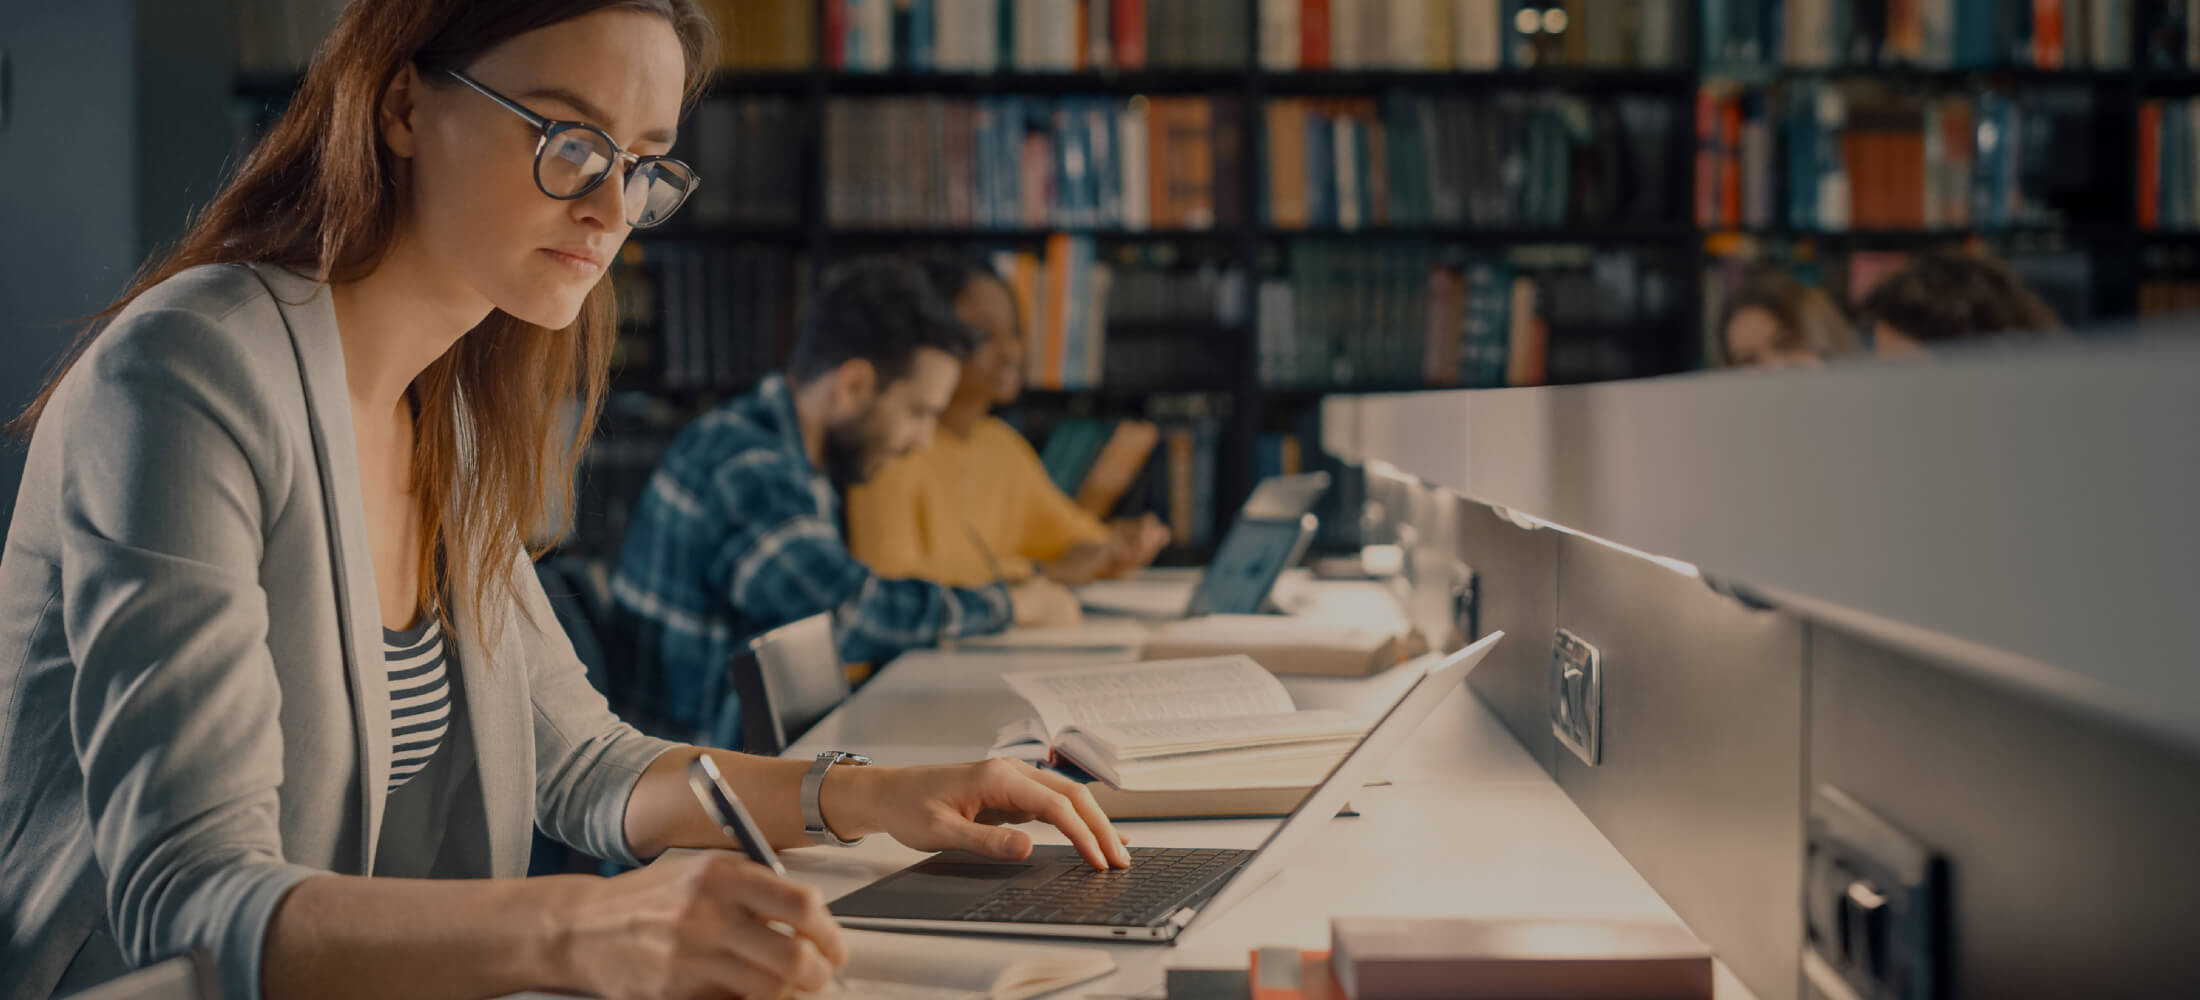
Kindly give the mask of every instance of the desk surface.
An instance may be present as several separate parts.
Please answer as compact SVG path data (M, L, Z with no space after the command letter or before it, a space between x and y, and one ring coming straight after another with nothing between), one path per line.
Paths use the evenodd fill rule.
M1230 912L1206 915L1174 946L1074 943L1109 949L1121 971L1073 990L1071 995L1157 995L1168 967L1244 967L1250 949L1262 946L1327 947L1329 918L1349 914L1635 919L1679 922L1675 914L1583 815L1478 699L1463 689L1445 701L1384 769L1391 784L1366 789L1352 799L1361 816L1334 820L1294 858L1289 869ZM884 764L944 763L981 757L999 728L1029 712L1000 679L1002 674L1118 661L1120 654L1037 654L963 651L915 653L900 658L786 752L804 758L826 748L866 753ZM835 898L924 857L886 838L876 836L855 849L791 851L783 856L791 873ZM1142 846L1253 847L1273 829L1275 820L1125 823L1124 832ZM1301 708L1365 708L1393 698L1412 680L1407 671L1361 680L1285 678L1285 684ZM1721 999L1751 996L1722 966L1718 986ZM1026 826L1040 843L1064 843L1050 827Z

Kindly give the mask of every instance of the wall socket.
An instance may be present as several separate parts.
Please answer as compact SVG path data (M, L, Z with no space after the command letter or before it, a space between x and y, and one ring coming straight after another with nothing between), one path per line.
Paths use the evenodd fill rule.
M1936 1000L1944 994L1946 865L1939 857L1835 787L1821 786L1813 797L1809 819L1804 900L1806 913L1803 964L1808 996L1839 1000Z
M1588 766L1601 764L1601 731L1603 716L1601 693L1602 665L1600 651L1593 645L1562 627L1555 635L1549 678L1549 698L1551 725L1554 736Z

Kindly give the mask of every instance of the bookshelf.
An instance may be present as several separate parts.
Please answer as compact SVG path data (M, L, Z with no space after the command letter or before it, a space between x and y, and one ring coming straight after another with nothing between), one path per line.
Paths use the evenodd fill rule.
M1105 350L1155 358L1156 369L1126 372L1102 363L1059 386L1036 382L1010 416L1035 437L1062 420L1156 415L1215 424L1211 502L1217 531L1258 479L1280 433L1314 456L1323 396L1487 384L1486 378L1568 382L1667 374L1702 367L1721 306L1720 277L1740 253L1790 260L1824 280L1856 258L1966 241L2044 256L2043 273L2078 273L2069 313L2097 321L2200 298L2200 230L2145 230L2128 195L2141 101L2200 97L2200 74L2152 57L2161 28L2135 23L2123 65L2076 59L2056 68L1996 59L1972 65L1875 48L1874 66L1730 59L1736 30L1759 32L1765 53L1798 43L1778 13L1888 6L1863 0L1574 0L1570 3L1470 0L1427 4L1428 22L1385 23L1416 5L1351 0L1051 0L815 0L710 0L712 14L742 36L681 141L707 182L696 203L664 229L640 233L621 281L643 276L652 286L624 317L638 334L615 383L628 397L606 419L607 435L685 418L746 387L791 330L791 312L828 262L854 253L945 246L1041 255L1061 233L1117 272L1209 268L1239 276L1219 291L1210 316L1106 317ZM1851 85L1929 99L2053 91L2083 94L2090 114L2090 198L2003 223L1799 224L1779 205L1755 218L1706 216L1701 203L1707 148L1698 128L1706 92L1782 95ZM1233 156L1211 180L1207 217L1185 224L1061 215L1062 206L947 207L924 196L853 217L836 208L832 166L858 153L835 119L870 106L877 122L914 110L944 121L1010 101L1019 116L1064 107L1108 115L1167 99L1204 100L1214 108L1209 141ZM1562 133L1626 106L1630 158L1618 168L1583 160L1602 143L1574 139L1558 162L1566 186L1534 194L1558 209L1548 225L1433 204L1402 223L1363 216L1278 225L1270 111L1281 103L1353 121L1337 127L1357 151L1417 113L1442 137L1482 136L1481 107L1514 107L1499 129L1547 119ZM671 262L708 271L721 257L785 262L770 321L708 319L704 339L760 328L765 348L747 358L713 357L708 378L667 381L664 345L650 342L672 307L652 271ZM1401 311L1436 309L1440 273L1466 283L1494 265L1499 289L1531 279L1543 370L1474 369L1474 353L1421 352ZM992 55L938 33L979 6L1031 17L1089 16L1083 53L1003 31ZM1271 305L1299 320L1307 309L1334 309L1314 361L1275 358ZM260 66L237 74L236 95L263 114L291 92L297 74ZM1306 290L1337 277L1301 273L1309 258L1402 296L1342 282L1336 308ZM1960 26L1981 7L1972 0L1921 0L1907 7ZM1520 35L1512 25L1572 8L1571 35ZM1602 168L1638 186L1614 209L1611 196L1574 178ZM708 209L704 201L758 171L778 171L784 186L743 191ZM1769 184L1787 179L1784 136L1769 135L1763 174ZM1381 314L1398 337L1358 355L1368 315ZM884 25L900 39L927 34L931 54L852 34ZM1153 19L1142 42L1114 19L1140 7ZM1442 320L1472 328L1480 290ZM1498 30L1479 42L1461 28L1469 14ZM759 36L799 47L799 55L760 49ZM1328 9L1329 38L1301 15ZM886 176L877 203L893 205L897 177ZM1197 544L1171 554L1189 562L1206 554ZM1299 47L1279 43L1278 27L1298 33ZM1711 21L1752 10L1749 25ZM1352 271L1361 256L1392 265ZM1286 340L1318 323L1292 323Z

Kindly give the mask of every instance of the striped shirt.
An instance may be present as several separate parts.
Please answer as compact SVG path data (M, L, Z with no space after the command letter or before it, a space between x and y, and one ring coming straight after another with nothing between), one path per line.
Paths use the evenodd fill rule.
M448 730L451 700L443 638L434 616L426 616L421 623L408 631L384 630L385 654L392 718L392 763L388 791L394 792L430 763Z

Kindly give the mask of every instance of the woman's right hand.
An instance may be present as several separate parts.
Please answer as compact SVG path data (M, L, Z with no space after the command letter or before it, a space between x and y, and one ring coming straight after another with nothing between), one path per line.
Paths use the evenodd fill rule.
M664 859L627 874L590 881L563 906L556 960L566 964L567 982L610 1000L681 1000L696 997L780 998L823 989L832 982L833 968L847 961L846 946L817 889L788 880L737 854L712 851Z

